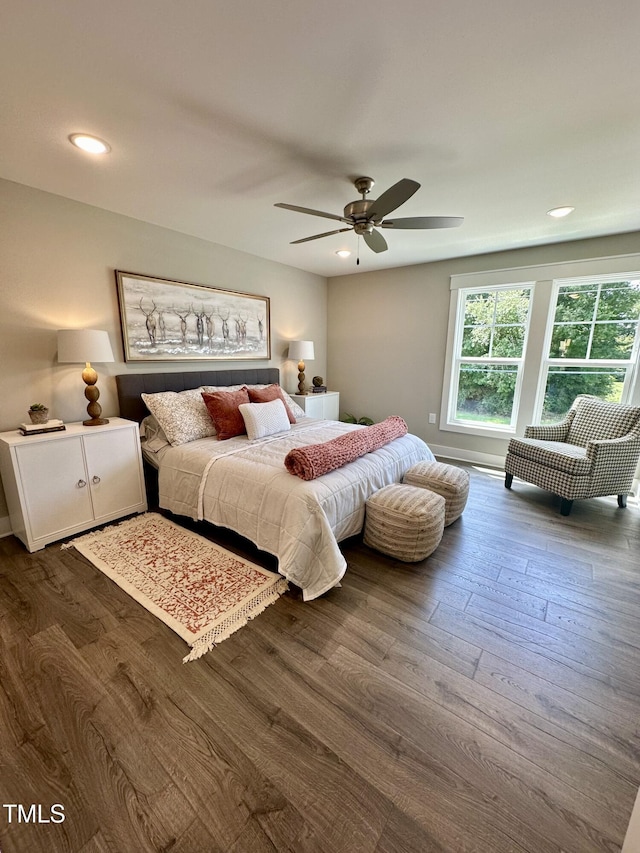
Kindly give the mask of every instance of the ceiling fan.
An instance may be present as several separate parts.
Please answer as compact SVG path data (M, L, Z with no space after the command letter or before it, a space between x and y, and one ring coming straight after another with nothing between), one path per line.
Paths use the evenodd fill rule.
M384 217L406 202L420 187L419 183L410 179L402 179L385 191L377 200L365 198L375 184L371 177L359 177L354 182L355 187L363 197L346 205L342 216L304 207L283 203L277 203L273 206L347 223L347 227L292 241L291 244L298 244L352 230L358 235L362 235L367 246L376 253L388 250L388 245L383 235L375 228L406 229L431 229L456 227L462 224L464 217L417 217L393 219L384 219Z

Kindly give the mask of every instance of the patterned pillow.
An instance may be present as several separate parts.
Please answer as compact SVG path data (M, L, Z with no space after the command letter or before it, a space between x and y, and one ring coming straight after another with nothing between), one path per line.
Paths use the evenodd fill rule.
M290 421L284 401L279 397L271 401L260 403L248 403L240 405L239 409L245 424L248 437L250 441L290 430Z
M265 403L280 399L283 403L290 423L295 423L296 419L285 401L282 390L278 384L275 383L263 388L256 388L248 387L249 398L252 403Z
M142 398L150 412L154 415L164 432L170 444L174 446L216 434L214 425L204 406L200 389L192 389L180 392L169 391L151 394L141 394Z
M249 396L246 386L236 391L217 391L212 393L202 392L201 395L219 440L223 440L246 433L245 423L239 409L240 404L249 403Z

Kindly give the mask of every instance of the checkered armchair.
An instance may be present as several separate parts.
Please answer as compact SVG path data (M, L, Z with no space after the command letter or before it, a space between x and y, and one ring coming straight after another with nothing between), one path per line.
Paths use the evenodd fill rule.
M619 507L626 507L626 498L631 489L640 454L640 408L605 402L591 395L579 395L564 420L558 424L526 427L524 438L510 439L505 465L505 487L510 490L514 476L552 492L561 498L561 515L569 515L574 500L617 494Z

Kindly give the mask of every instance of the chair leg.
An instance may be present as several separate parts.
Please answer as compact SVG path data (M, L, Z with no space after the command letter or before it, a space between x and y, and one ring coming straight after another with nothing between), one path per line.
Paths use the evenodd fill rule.
M569 500L564 498L561 498L560 512L562 516L569 516L572 507L573 500Z
M507 473L505 473L505 488L510 489L512 484L513 478L513 474Z
M619 508L625 508L627 505L627 495L625 494L619 494L617 497L618 504Z

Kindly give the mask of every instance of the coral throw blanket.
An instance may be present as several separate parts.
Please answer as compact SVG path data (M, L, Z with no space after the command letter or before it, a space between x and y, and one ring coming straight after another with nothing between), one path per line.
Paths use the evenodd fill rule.
M406 434L408 430L406 422L400 416L390 416L380 423L347 433L329 441L323 443L292 449L285 458L284 463L289 472L305 480L311 480L336 469Z

